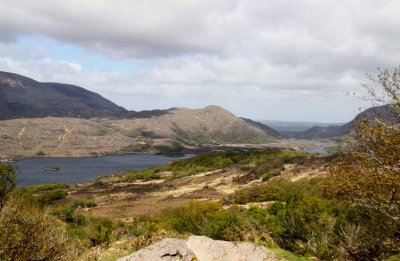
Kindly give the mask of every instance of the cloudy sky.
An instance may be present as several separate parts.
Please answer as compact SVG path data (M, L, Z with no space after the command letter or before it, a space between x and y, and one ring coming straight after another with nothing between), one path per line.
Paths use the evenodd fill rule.
M133 110L178 107L198 108L213 104L222 106L238 115L256 119L338 122L349 121L362 108L369 105L347 93L362 93L361 83L368 83L365 73L376 73L376 67L391 68L400 65L400 1L378 0L281 0L277 1L263 0L145 0L73 0L65 1L43 0L0 0L0 70L22 74L41 81L52 81L76 84L98 93L120 105Z

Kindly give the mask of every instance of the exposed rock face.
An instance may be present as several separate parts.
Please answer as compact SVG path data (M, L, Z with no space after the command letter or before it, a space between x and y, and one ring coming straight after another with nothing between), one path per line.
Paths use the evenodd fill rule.
M193 252L187 247L185 240L173 238L166 238L161 241L147 247L139 250L131 255L118 259L118 261L154 261L159 260L172 261L179 260L186 261L190 261L195 260L195 256Z
M215 240L209 238L204 236L191 236L186 240L171 238L167 238L148 247L142 249L128 256L119 259L116 261L155 261L159 260L174 261L180 260L185 261L191 261L195 260L200 261L257 261L278 260L272 252L267 249L267 248L250 243L239 243Z

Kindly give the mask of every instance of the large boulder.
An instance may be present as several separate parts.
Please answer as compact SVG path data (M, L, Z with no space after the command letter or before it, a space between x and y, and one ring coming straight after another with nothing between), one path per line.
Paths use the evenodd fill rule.
M204 236L192 236L185 240L173 238L165 238L159 242L142 249L128 256L119 259L116 261L155 261L159 260L166 261L175 261L179 260L186 261L194 261L192 260L202 261L259 261L278 260L272 252L265 247L246 242L239 243L226 241L214 240Z

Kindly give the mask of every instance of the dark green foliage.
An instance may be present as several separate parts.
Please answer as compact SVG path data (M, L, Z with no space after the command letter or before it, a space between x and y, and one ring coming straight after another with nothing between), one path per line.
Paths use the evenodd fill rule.
M17 189L15 194L21 195L23 197L30 200L32 204L37 204L41 206L49 205L61 199L65 198L67 195L66 189L70 186L60 183L54 183L50 184L34 185L29 187L21 188Z
M71 205L73 209L78 208L92 208L97 206L97 204L93 201L85 199L80 199L82 200L77 200L73 201Z
M45 156L46 155L43 151L39 150L41 151L36 152L36 156Z
M110 243L113 229L114 229L120 224L112 222L110 219L95 217L86 217L76 212L74 207L70 206L60 207L53 211L52 210L52 215L63 221L67 224L67 230L71 237L80 239L84 241L88 246L107 245Z
M288 199L285 204L275 203L271 208L269 212L270 216L268 220L268 227L274 240L282 247L291 251L301 254L309 254L317 256L322 259L332 259L337 255L338 249L334 248L337 243L337 238L334 231L336 213L334 205L330 201L314 196L304 197L298 195Z
M0 211L2 210L7 200L9 195L14 189L16 185L15 172L14 168L10 165L4 164L0 164Z
M400 226L399 221L376 209L367 208L359 205L353 205L331 199L330 195L325 192L328 184L327 178L320 178L295 182L283 181L273 181L266 184L244 189L235 193L230 197L230 201L243 204L250 202L275 201L267 210L263 223L276 244L283 248L298 254L315 256L323 260L330 260L340 258L355 260L365 260L380 259L400 252Z
M28 187L19 189L20 191L28 193L38 193L52 190L67 189L69 186L67 184L57 183L54 183L50 184L35 185Z
M61 220L69 224L80 225L84 225L86 221L84 216L80 214L75 212L74 208L70 206L63 206L65 207L60 207L51 212L51 214L55 216Z
M230 209L226 210L222 208L220 204L212 202L198 202L192 201L185 204L180 207L166 210L164 210L163 215L166 223L172 227L172 228L181 233L190 233L200 235L204 235L216 239L223 239L228 228L237 227L242 223L242 220L239 209Z
M42 205L46 205L51 204L56 201L64 198L67 196L67 192L64 190L52 190L43 193L37 197L37 201Z
M387 216L387 214L377 209L369 208L364 206L356 205L342 210L343 212L342 218L338 220L337 225L339 232L339 236L343 243L343 247L351 258L360 260L381 259L385 257L400 253L400 226L399 221Z

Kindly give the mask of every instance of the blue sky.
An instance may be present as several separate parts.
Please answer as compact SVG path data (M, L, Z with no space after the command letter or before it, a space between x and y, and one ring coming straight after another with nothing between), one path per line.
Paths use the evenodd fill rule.
M224 107L237 115L255 119L298 121L347 122L361 109L371 105L348 94L365 95L362 83L369 83L364 74L369 73L376 74L376 67L391 68L400 65L399 1L375 1L371 0L283 1L242 0L164 1L159 0L137 1L120 0L115 2L105 0L91 1L80 0L56 1L2 0L0 4L0 70L15 72L42 81L51 81L75 84L96 92L131 110L162 109L173 107L184 107L197 108L213 104Z

